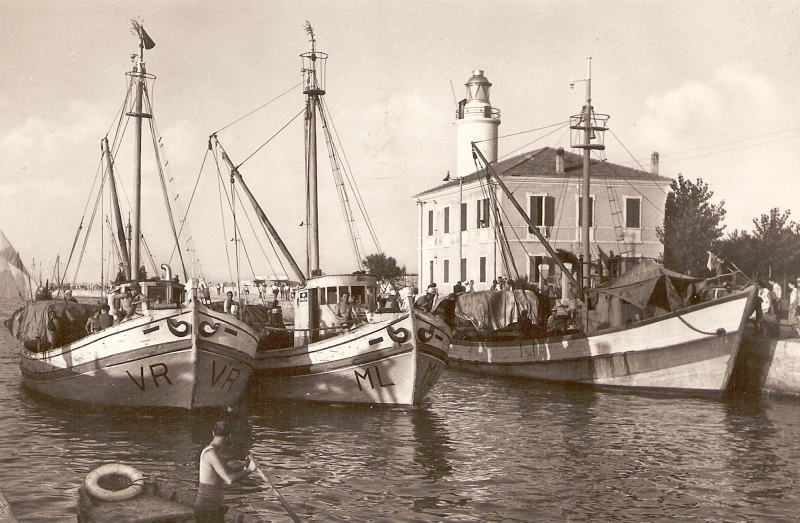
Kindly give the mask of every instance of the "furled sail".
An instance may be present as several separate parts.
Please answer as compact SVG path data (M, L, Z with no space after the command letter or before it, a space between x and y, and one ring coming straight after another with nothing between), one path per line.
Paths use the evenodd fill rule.
M27 300L33 298L33 293L36 288L36 283L31 277L21 261L19 254L14 248L2 232L0 230L0 299L18 299Z

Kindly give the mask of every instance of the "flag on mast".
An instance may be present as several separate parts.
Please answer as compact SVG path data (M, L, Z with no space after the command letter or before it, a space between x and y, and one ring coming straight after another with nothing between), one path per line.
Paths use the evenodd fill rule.
M719 275L721 267L723 263L723 260L719 258L708 250L708 257L707 266L708 270L714 272L715 275Z
M149 50L155 47L155 43L149 36L144 29L142 23L135 19L130 19L130 25L131 29L139 36L143 45L146 50Z

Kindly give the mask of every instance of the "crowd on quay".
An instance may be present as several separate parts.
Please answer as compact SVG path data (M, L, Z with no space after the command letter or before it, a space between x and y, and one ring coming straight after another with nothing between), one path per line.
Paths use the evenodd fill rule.
M756 304L754 313L756 328L762 331L764 324L779 325L781 319L785 316L790 329L790 337L800 337L800 277L787 283L786 294L775 278L769 278L766 282L758 281L759 290L756 299ZM783 307L784 301L787 305L785 312Z

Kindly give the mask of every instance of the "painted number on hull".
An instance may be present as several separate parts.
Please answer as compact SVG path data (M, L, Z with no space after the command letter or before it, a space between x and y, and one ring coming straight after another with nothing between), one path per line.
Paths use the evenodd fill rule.
M167 384L172 385L172 382L168 376L168 368L166 364L162 363L158 363L149 365L150 374L154 383L157 388L160 386L159 379L163 379ZM127 374L141 391L146 391L146 385L144 368L143 365L140 369L140 375L138 379L132 375L130 371L126 371Z
M362 382L366 383L368 382L371 389L388 387L394 385L394 383L384 383L380 374L379 368L377 365L371 368L368 368L362 373L355 369L355 378L360 392L363 391Z
M238 379L240 372L237 368L231 367L228 371L228 367L227 363L220 371L218 375L216 372L216 361L212 361L212 371L211 384L213 389L220 381L224 374L225 375L227 369L227 376L220 386L220 390L223 390L227 384L230 391L231 390L234 382Z
M220 390L224 390L227 385L229 390L240 375L240 370L233 367L229 368L226 364L217 375L216 362L212 362L211 387L219 386ZM171 385L173 384L168 375L168 366L164 363L156 363L148 366L150 375L155 386L158 388L165 383ZM137 378L130 371L126 371L127 374L138 388L142 391L146 391L147 383L143 365ZM223 376L226 379L222 380Z
M441 366L435 363L430 362L423 376L421 381L424 386L432 387L438 379L439 375L441 371Z

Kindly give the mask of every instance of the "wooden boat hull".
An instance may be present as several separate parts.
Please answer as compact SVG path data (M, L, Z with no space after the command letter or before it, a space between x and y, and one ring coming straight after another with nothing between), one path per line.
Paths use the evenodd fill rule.
M550 339L497 342L471 342L454 339L451 344L450 363L452 368L485 374L549 381L578 383L604 387L721 393L726 389L740 345L745 322L752 309L753 291L747 291L697 305L675 313L647 320L621 328L611 329L588 336L568 336Z
M253 330L232 316L216 312L193 302L184 309L153 310L66 345L46 352L38 353L22 348L20 366L25 385L31 389L52 397L95 404L141 407L165 407L192 408L225 406L237 403L252 371L252 364L257 345L257 336Z
M451 331L441 320L432 315L416 312L417 351L409 334L415 330L412 326L412 319L407 312L392 319L361 325L344 334L303 346L264 351L256 354L253 385L254 393L263 398L279 398L328 402L404 405L417 405L437 382L443 368L447 365Z

